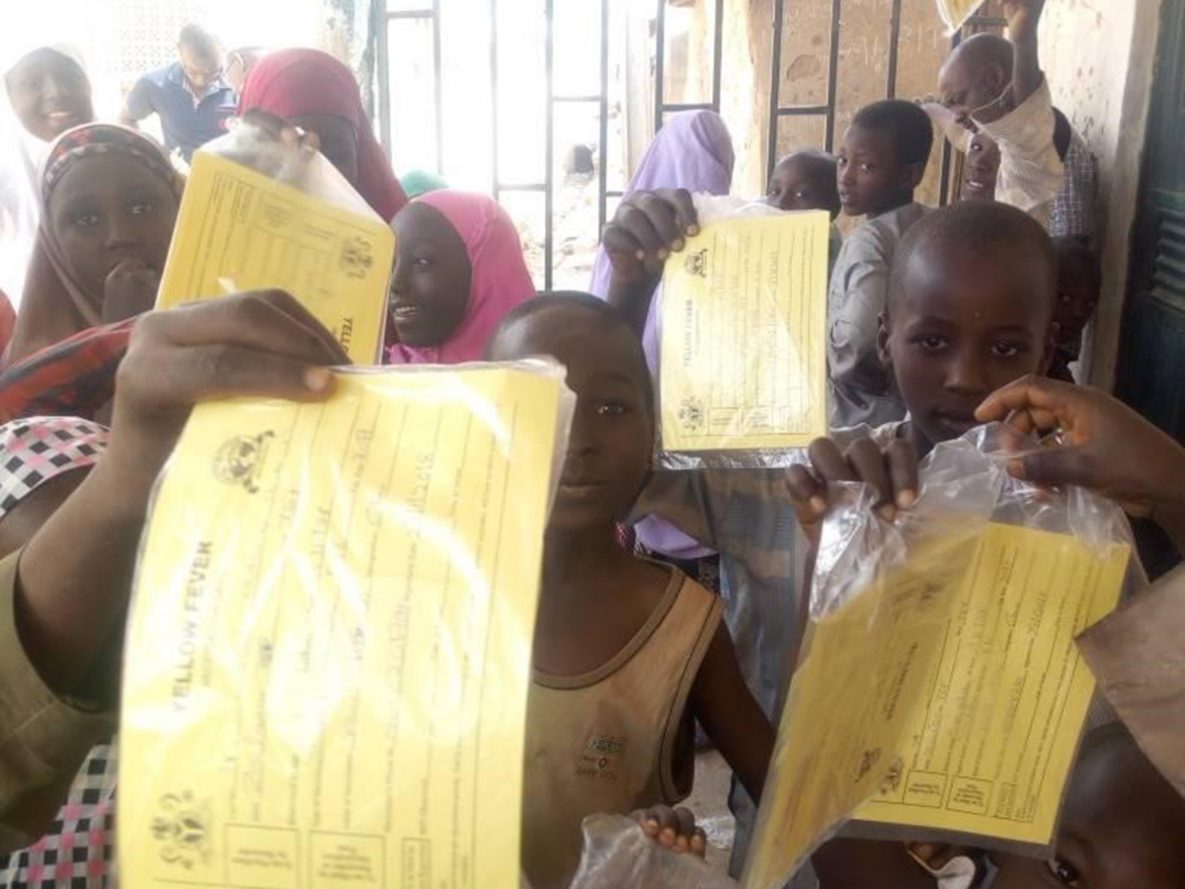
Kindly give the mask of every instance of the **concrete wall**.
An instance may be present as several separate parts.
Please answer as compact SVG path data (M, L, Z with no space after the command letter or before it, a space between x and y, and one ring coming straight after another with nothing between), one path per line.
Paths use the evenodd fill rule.
M1139 168L1145 137L1161 0L1049 0L1042 27L1042 59L1057 105L1068 115L1097 158L1100 172L1100 226L1103 273L1103 294L1087 354L1090 382L1109 389L1114 383L1130 253L1130 235L1138 204Z

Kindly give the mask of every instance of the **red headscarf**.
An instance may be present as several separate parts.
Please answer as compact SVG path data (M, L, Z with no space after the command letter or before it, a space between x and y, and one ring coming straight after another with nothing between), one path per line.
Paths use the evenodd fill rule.
M363 108L358 84L348 68L332 56L314 49L289 49L268 54L251 69L239 102L239 114L257 109L284 118L313 114L327 114L342 118L353 126L358 144L358 191L385 222L389 222L408 201L376 136Z

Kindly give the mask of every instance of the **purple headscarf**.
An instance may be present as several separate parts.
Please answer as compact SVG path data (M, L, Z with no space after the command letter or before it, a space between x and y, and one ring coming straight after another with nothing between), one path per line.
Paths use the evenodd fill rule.
M658 132L648 147L625 192L625 198L637 191L682 188L694 194L728 195L730 191L735 157L730 134L722 118L712 110L684 111L672 116ZM714 553L665 521L649 515L635 526L638 539L653 551L679 559L700 558ZM657 377L659 348L658 292L651 305L643 337L643 345L650 372ZM607 299L611 276L611 264L603 248L599 248L593 269L590 292L602 299Z

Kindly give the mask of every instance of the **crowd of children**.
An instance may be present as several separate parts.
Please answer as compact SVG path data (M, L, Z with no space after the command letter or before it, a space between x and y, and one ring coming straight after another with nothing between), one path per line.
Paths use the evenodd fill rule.
M492 198L438 187L408 201L366 118L353 74L325 53L288 49L260 59L245 78L238 110L276 123L275 138L311 140L397 234L384 362L393 365L505 361L546 353L564 364L577 407L545 541L526 735L522 869L533 889L566 888L581 858L581 821L591 813L640 811L644 832L677 851L704 851L692 812L672 809L692 788L697 723L737 776L730 802L739 822L733 872L743 864L802 630L805 579L835 484L866 482L886 520L915 505L920 459L983 422L1006 421L1025 433L1058 433L1058 444L1016 458L1008 471L1036 485L1090 487L1161 527L1185 553L1185 449L1106 394L1074 385L1080 340L1099 298L1101 273L1093 237L1093 168L1082 140L1054 110L1036 52L1042 0L1005 1L1010 38L976 37L953 51L938 77L942 108L894 99L872 103L855 114L836 154L802 150L776 163L764 201L784 211L815 209L867 218L843 240L833 224L826 332L830 429L792 469L656 470L652 465L662 266L701 228L692 194L728 194L735 155L724 121L708 110L677 114L659 131L604 233L589 293L536 294L512 220ZM84 69L65 49L37 46L3 68L0 188L2 286L16 307L0 371L0 848L4 886L111 886L117 675L133 568L151 489L195 402L240 394L311 402L334 391L333 366L348 363L338 343L291 295L273 290L151 312L185 183L151 138L94 119ZM823 846L795 887L1171 888L1185 877L1185 803L1119 723L1093 730L1077 760L1052 861L969 848L842 839ZM933 209L914 201L932 152L934 119L966 155L962 201ZM611 753L589 758L591 739L614 738Z

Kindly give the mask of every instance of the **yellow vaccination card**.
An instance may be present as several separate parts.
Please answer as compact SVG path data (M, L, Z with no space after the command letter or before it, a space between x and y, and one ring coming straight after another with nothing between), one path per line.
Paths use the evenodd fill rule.
M185 886L281 889L406 887L518 889L525 714L543 537L566 395L558 367L540 364L534 370L517 366L342 374L333 397L323 405L241 400L196 407L155 494L138 566L125 655L118 806L120 878L126 889Z
M672 453L802 447L827 432L825 331L829 217L824 211L735 218L708 224L666 263L662 285L660 393L663 449Z
M394 256L395 234L375 215L367 216L344 209L227 159L208 152L197 152L186 186L156 305L163 309L182 302L224 296L232 292L268 288L288 289L332 332L356 364L374 364L379 357L384 332L388 283Z
M744 882L745 889L778 889L823 839L851 818L876 824L869 831L884 836L926 836L940 831L1043 846L1052 840L1061 799L1095 683L1075 646L1074 637L1115 608L1130 554L1121 544L1097 550L1070 536L991 522L973 532L952 532L917 548L905 565L876 579L842 608L811 624L782 719L776 753Z

